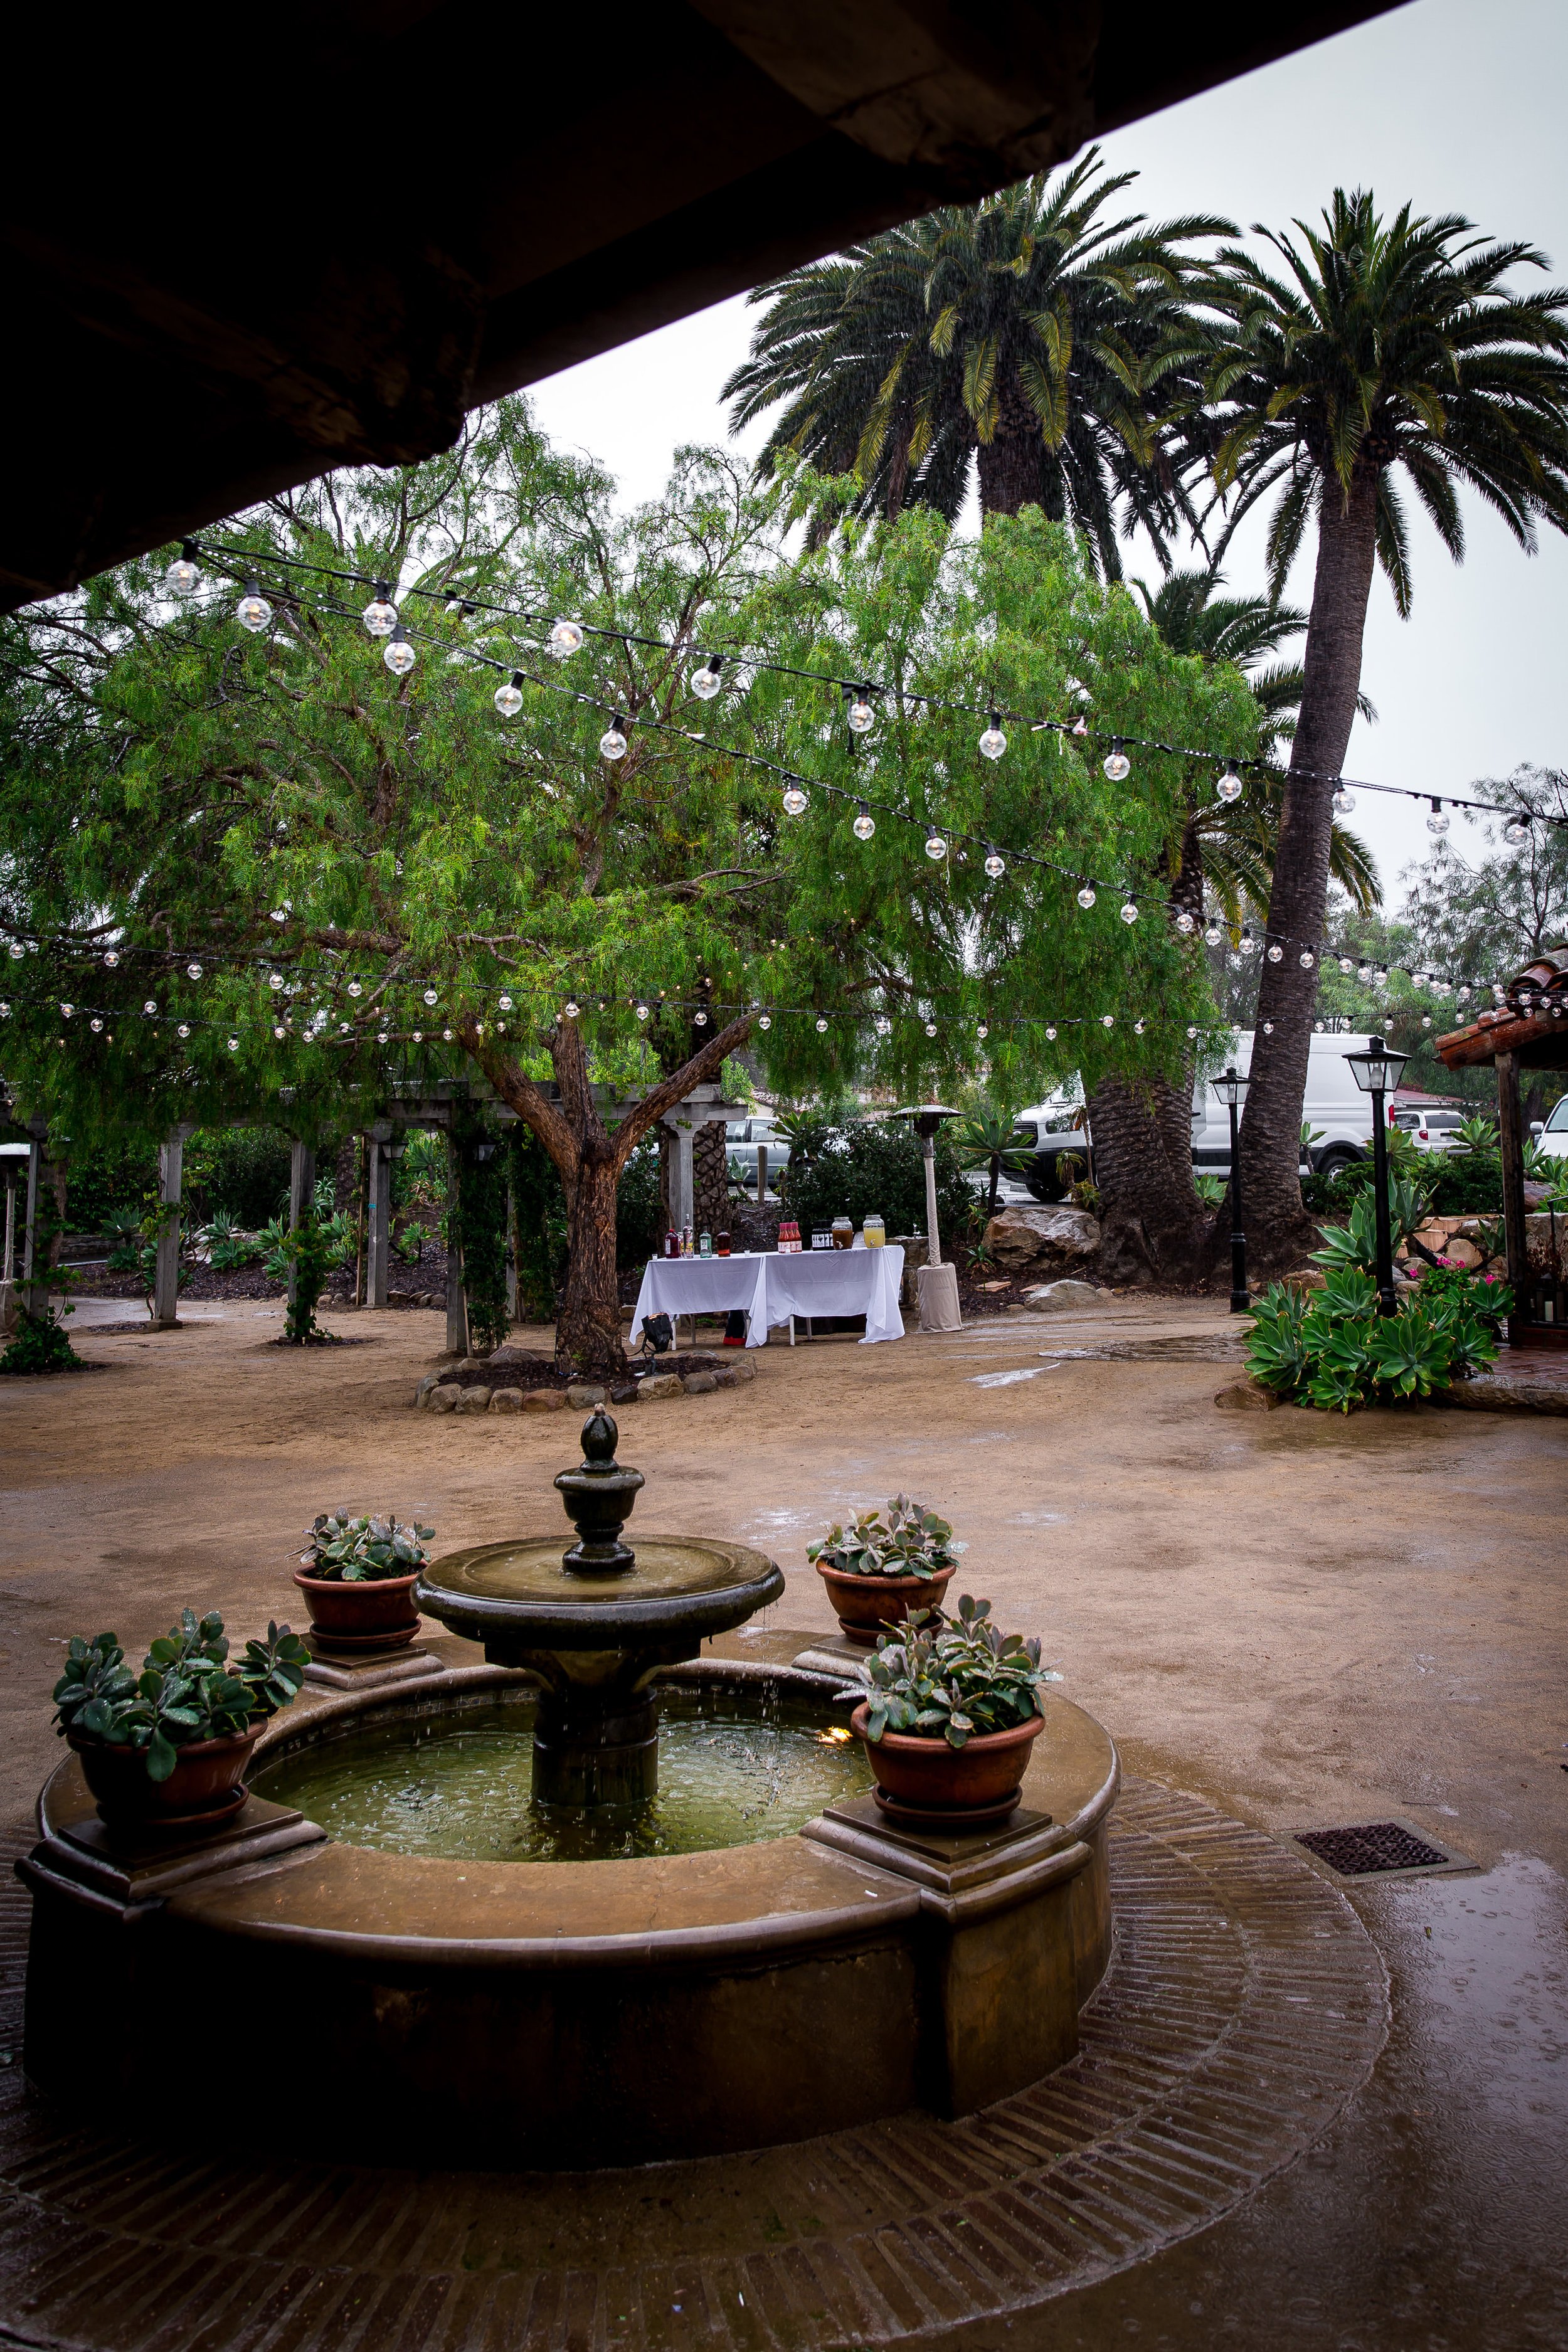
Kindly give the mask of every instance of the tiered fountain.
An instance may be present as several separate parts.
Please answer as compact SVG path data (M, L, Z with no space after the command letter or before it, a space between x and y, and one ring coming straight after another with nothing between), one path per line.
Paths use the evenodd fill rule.
M563 2168L753 2147L865 2122L917 2105L962 2115L1024 2086L1068 2057L1110 1947L1104 1836L1118 1779L1114 1748L1091 1718L1055 1698L1021 1807L1004 1825L962 1835L889 1827L871 1801L839 1678L760 1658L698 1658L703 1640L737 1627L784 1591L777 1566L748 1548L699 1537L621 1536L643 1476L615 1463L616 1424L600 1412L584 1429L584 1463L556 1478L579 1539L525 1536L453 1554L426 1569L418 1606L485 1650L484 1664L433 1659L419 1680L308 1691L262 1738L249 1800L224 1828L126 1845L98 1816L74 1757L57 1769L40 1798L41 1842L21 1868L35 1897L24 2063L42 2086L151 2118L163 2111L167 2057L199 2016L236 2043L265 2032L268 2047L314 2058L309 2141L313 2156ZM288 2102L261 2101L247 2115L247 2132L296 2148L300 2123ZM768 1640L787 1660L805 1636Z

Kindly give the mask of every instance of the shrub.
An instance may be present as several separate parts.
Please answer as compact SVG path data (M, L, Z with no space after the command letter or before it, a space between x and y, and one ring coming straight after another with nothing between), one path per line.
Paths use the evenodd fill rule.
M1394 1317L1379 1316L1376 1285L1369 1272L1343 1260L1328 1272L1322 1291L1307 1295L1276 1283L1258 1303L1247 1352L1247 1370L1256 1381L1297 1402L1346 1412L1372 1402L1402 1401L1426 1395L1495 1361L1498 1322L1512 1304L1506 1286L1461 1280L1445 1284L1440 1271L1425 1278L1415 1296L1405 1296Z
M47 1307L37 1314L19 1305L15 1335L0 1357L0 1373L25 1376L66 1370L81 1367L83 1360L74 1352L63 1326L63 1318L73 1311L67 1303L57 1311Z
M882 1213L889 1235L924 1234L926 1219L924 1172L920 1143L906 1122L865 1121L828 1130L820 1146L802 1163L792 1154L783 1183L786 1206L807 1237L813 1227L831 1225L836 1215L847 1214L858 1227L868 1213ZM944 1246L968 1240L975 1228L978 1202L944 1134L936 1140L938 1210Z
M242 1732L291 1703L301 1686L310 1652L288 1627L268 1623L267 1639L248 1642L242 1658L231 1664L221 1615L211 1612L199 1621L188 1607L167 1636L153 1642L139 1678L130 1672L114 1633L70 1639L65 1671L53 1690L57 1732L144 1750L149 1779L163 1782L174 1771L179 1747Z
M300 1555L300 1569L315 1579L349 1582L383 1580L410 1574L426 1565L423 1544L437 1532L433 1527L396 1522L395 1515L352 1517L346 1507L336 1512L319 1516L305 1534L310 1549Z
M508 1161L482 1118L466 1116L455 1120L453 1133L457 1198L448 1213L448 1246L460 1250L470 1345L484 1353L504 1343L510 1328L506 1270Z
M183 1187L193 1217L214 1217L221 1208L243 1229L256 1231L275 1216L287 1214L290 1177L291 1141L280 1129L265 1127L236 1127L197 1129L185 1142L183 1164Z

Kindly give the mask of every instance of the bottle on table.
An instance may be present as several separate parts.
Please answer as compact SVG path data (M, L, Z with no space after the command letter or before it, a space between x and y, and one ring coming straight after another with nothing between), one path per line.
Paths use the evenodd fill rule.
M711 1233L705 1231L700 1234L698 1247L698 1255L706 1259L713 1255L713 1242Z
M679 1236L672 1226L667 1230L662 1245L662 1255L666 1260L678 1259L681 1253Z
M863 1230L864 1244L868 1248L879 1248L886 1245L886 1235L884 1220L879 1213L869 1213L864 1218Z
M841 1214L834 1218L831 1228L832 1244L835 1249L848 1249L852 1246L854 1233L852 1221L847 1214Z
M716 1254L721 1256L729 1256L731 1253L731 1238L728 1231L721 1230L715 1237Z

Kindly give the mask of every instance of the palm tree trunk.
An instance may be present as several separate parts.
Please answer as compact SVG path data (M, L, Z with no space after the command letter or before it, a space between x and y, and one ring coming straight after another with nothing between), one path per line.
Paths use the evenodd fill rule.
M1045 448L1039 419L1024 396L1014 369L1008 365L1002 383L997 426L991 441L977 444L979 500L983 513L1016 513L1028 503L1046 505Z
M1095 1181L1101 1195L1100 1270L1117 1280L1186 1281L1200 1276L1205 1263L1209 1222L1193 1182L1190 1091L1157 1076L1137 1084L1113 1077L1103 1081L1088 1099Z
M1355 474L1347 502L1328 481L1320 512L1317 564L1305 650L1303 694L1282 803L1268 920L1269 938L1284 948L1281 961L1262 963L1256 1031L1239 1145L1250 1256L1265 1269L1295 1263L1312 1234L1299 1185L1300 1131L1320 974L1299 961L1304 945L1320 953L1325 928L1332 816L1331 786L1319 779L1340 774L1355 716L1364 625L1375 554L1376 470Z

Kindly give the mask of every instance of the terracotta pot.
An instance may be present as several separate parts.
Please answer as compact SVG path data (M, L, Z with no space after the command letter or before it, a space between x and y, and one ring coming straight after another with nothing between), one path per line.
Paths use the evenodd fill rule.
M879 1742L868 1739L869 1707L862 1703L851 1717L851 1728L861 1738L879 1790L900 1808L929 1815L1005 1809L1016 1803L1034 1738L1046 1727L1040 1716L999 1732L973 1737L961 1748L952 1748L946 1739L885 1731Z
M246 1732L178 1747L174 1769L167 1780L155 1782L147 1772L145 1750L68 1734L68 1743L79 1759L83 1773L104 1820L120 1824L145 1822L149 1824L224 1810L224 1801L239 1792L254 1744L264 1726L259 1722Z
M956 1570L956 1566L930 1579L848 1574L826 1568L820 1561L815 1563L847 1639L870 1648L889 1622L901 1623L911 1610L939 1606Z
M410 1599L417 1573L394 1578L348 1581L314 1578L295 1570L294 1580L307 1600L312 1630L339 1642L360 1637L386 1635L405 1632L411 1640L421 1622Z

